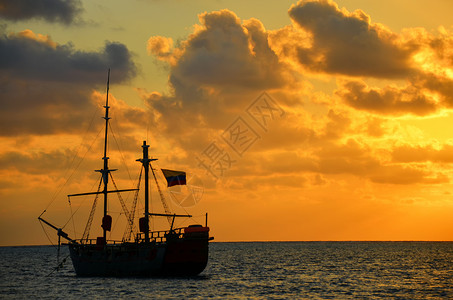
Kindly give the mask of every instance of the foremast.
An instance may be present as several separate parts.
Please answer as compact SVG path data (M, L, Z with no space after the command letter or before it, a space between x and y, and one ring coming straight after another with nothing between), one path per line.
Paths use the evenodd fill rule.
M108 101L109 89L110 67L108 70L107 86L106 93L105 116L103 117L105 120L104 150L103 161L103 169L94 171L102 173L103 188L103 192L94 192L74 194L68 195L68 197L77 196L97 194L103 193L104 197L104 208L102 224L103 232L103 244L105 245L107 240L106 237L107 233L106 232L111 230L111 217L107 215L108 201L108 193L112 192L116 192L129 191L133 189L127 190L108 191L108 179L110 172L117 170L115 169L109 169L108 164L109 157L107 156L108 134L108 129L110 117L109 116L109 108ZM68 234L63 231L62 228L58 228L42 218L40 217L45 213L45 209L42 214L38 218L39 221L41 221L52 228L56 230L60 240L60 236L66 239L72 243L77 243L77 241L73 239L69 238ZM110 219L110 222L107 220Z
M110 70L109 68L108 73L106 95L105 114L104 118L105 120L104 150L103 161L103 169L95 171L102 173L103 189L102 193L104 196L104 204L102 224L103 232L103 240L105 244L107 240L107 231L110 231L111 225L111 217L107 215L108 207L108 179L110 172L117 170L115 169L109 169L108 164L109 157L107 156L108 138L108 129L110 117L109 116L109 106L108 102L109 98L109 84Z
M108 165L109 157L107 156L108 140L108 130L110 117L109 116L109 109L110 107L108 102L110 69L109 68L108 73L106 96L105 111L104 119L105 121L104 150L103 153L103 169L95 170L96 172L100 172L101 174L103 185L103 190L95 192L81 193L68 195L68 197L90 195L104 194L104 204L102 224L103 234L102 241L97 240L97 244L107 245L107 231L111 230L112 219L110 215L108 215L108 193L116 193L132 191L137 191L137 189L108 190L108 185L110 173L118 169L110 169ZM91 220L93 215L95 204L93 206L92 213L89 218L88 224L91 224ZM87 224L88 232L89 228ZM126 215L128 213L125 211Z

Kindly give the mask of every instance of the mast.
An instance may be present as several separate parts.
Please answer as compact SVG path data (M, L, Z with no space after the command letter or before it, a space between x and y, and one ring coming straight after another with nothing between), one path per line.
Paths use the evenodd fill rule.
M108 163L109 157L107 156L108 138L108 129L110 117L109 116L109 109L110 107L108 101L109 92L109 88L110 68L108 71L107 87L106 91L105 114L104 118L105 122L104 149L103 158L103 169L95 170L96 172L100 172L102 177L103 187L102 191L83 193L71 194L67 196L69 197L87 195L91 195L104 194L104 204L102 224L101 226L103 229L103 242L105 246L107 239L106 232L111 230L112 218L107 214L108 208L108 193L117 193L131 191L135 191L139 189L108 190L108 180L110 173L118 169L109 169ZM87 225L88 231L92 220L93 214L91 214L88 221ZM127 210L124 210L126 215L128 215Z
M141 162L144 168L145 172L145 220L146 228L149 228L149 214L150 216L149 209L149 169L150 163L151 161L155 161L158 159L150 159L148 153L149 145L146 144L146 141L143 141L143 146L142 144L143 152L143 158L141 159L137 159L137 161ZM150 241L149 236L149 229L148 229L144 232L145 234L145 242L149 242Z
M107 211L108 205L107 201L108 199L108 181L109 173L115 169L109 169L108 164L109 157L107 157L108 136L109 114L108 96L109 94L109 86L110 68L108 71L108 75L106 95L106 103L104 107L105 109L105 116L103 117L105 120L104 150L103 162L103 169L95 171L101 172L104 185L103 191L102 192L104 196L104 202L103 225L104 225L104 221L107 215ZM106 243L106 237L107 227L103 226L103 233L104 243Z

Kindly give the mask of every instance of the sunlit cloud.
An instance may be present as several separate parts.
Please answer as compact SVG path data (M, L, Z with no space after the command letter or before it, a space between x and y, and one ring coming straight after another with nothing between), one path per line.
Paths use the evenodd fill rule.
M440 163L453 163L453 145L447 144L442 145L442 148L438 149L432 145L428 145L424 146L416 145L405 144L394 148L392 151L392 157L393 161L401 163L423 163L427 162Z
M200 25L195 26L194 32L175 49L171 39L157 36L149 38L147 51L159 59L169 62L171 66L169 83L172 88L173 95L164 95L142 91L142 95L155 113L156 123L165 123L160 127L174 138L174 143L185 149L197 150L192 144L208 144L209 138L199 138L200 132L205 137L216 137L240 111L241 103L244 110L244 102L228 102L232 98L246 99L244 89L237 89L246 83L250 91L257 93L262 88L272 90L289 104L285 119L276 124L275 133L270 132L258 144L260 148L252 150L254 158L246 158L231 169L230 175L245 181L250 175L259 176L263 171L262 166L267 165L266 172L283 175L299 172L305 176L335 176L341 174L362 177L376 183L415 184L436 184L449 181L447 177L429 170L424 166L396 164L387 160L389 155L385 148L386 139L393 137L385 135L399 129L389 127L385 120L377 116L425 116L435 114L445 107L445 99L436 95L443 93L421 80L423 72L412 65L413 54L422 47L415 44L413 39L409 42L380 24L373 24L368 16L362 11L351 13L341 9L332 1L301 1L290 9L289 13L295 24L268 33L259 20L241 21L235 14L227 10L199 15ZM284 88L297 86L288 84L297 77L297 70L322 73L332 76L339 74L350 76L338 81L338 87L333 96L309 96L310 90L301 90L297 96ZM397 86L371 87L362 79L353 79L349 77L407 78L408 84L402 87ZM304 107L304 102L313 102L318 106L317 112L294 110L295 105ZM248 70L254 70L256 85L248 79ZM197 130L198 135L182 130L189 127ZM302 147L306 150L297 154L290 152ZM286 79L287 85L276 84L281 79ZM439 77L435 77L434 83L442 82ZM361 111L376 115L362 115ZM309 72L305 77L309 82ZM432 78L426 74L423 78Z
M173 65L175 64L176 56L174 52L173 44L173 40L171 38L159 36L153 36L148 39L147 46L147 50L149 55L153 55L160 60L165 61Z
M186 39L179 42L178 46L174 47L171 39L158 36L151 37L148 41L147 48L151 55L170 63L169 85L172 91L169 95L139 91L155 116L153 126L161 129L167 136L185 149L190 149L197 145L198 150L223 129L238 113L246 108L246 104L254 99L265 89L278 89L288 85L291 81L287 82L288 75L269 44L267 31L259 20L254 19L242 21L232 12L227 9L215 12L199 14L200 23Z
M381 114L392 115L396 116L410 114L421 116L432 114L438 111L439 107L435 100L424 94L422 90L415 88L411 85L401 88L389 86L382 88L371 88L362 81L348 81L343 83L337 93L347 104L359 110L364 110Z
M180 56L177 64L172 70L170 81L176 89L181 85L197 85L224 88L229 86L247 88L270 88L284 85L281 75L283 71L276 55L269 46L266 31L260 21L253 19L241 24L241 20L232 12L227 10L221 11L201 14L199 18L201 23L194 32L183 44L183 52Z
M372 23L370 17L360 10L350 13L344 9L340 9L335 2L329 0L311 1L300 1L289 9L289 15L294 22L294 26L283 29L287 32L296 31L303 31L299 34L292 33L287 37L302 36L300 43L289 41L295 48L288 53L282 52L282 54L289 54L305 69L312 72L322 72L332 74L340 74L352 76L364 76L392 78L407 76L412 70L410 63L411 54L416 50L408 45L401 46L398 42L398 35L393 33L381 24ZM283 39L279 43L286 44L287 40Z
M437 36L421 28L404 29L401 34L394 33L383 25L372 22L370 16L360 10L351 13L344 9L340 9L335 2L326 0L318 1L300 1L289 9L289 14L294 23L271 33L271 44L276 53L295 70L299 69L309 75L323 74L325 76L341 76L349 78L341 81L336 93L346 103L356 109L372 112L376 114L400 116L406 115L425 116L436 114L440 111L451 106L452 83L451 54L452 34L444 27L439 28ZM407 85L403 86L398 85L373 87L366 84L364 78L399 79L406 80Z

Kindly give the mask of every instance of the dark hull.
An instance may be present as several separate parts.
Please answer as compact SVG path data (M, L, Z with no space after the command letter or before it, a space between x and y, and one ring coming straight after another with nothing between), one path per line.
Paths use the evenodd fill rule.
M197 275L205 269L208 259L208 239L194 239L177 238L159 243L154 242L144 243L122 243L102 245L69 244L70 255L74 266L75 271L78 276L143 276L147 277L156 276L186 276Z
M167 243L166 252L164 256L164 262L162 268L162 275L169 275L186 276L197 275L205 269L208 259L208 240L175 240Z

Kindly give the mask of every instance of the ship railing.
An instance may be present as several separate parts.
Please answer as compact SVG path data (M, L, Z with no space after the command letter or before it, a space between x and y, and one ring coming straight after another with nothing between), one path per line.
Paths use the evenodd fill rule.
M94 245L98 244L98 243L97 239L81 239L76 241L82 245ZM123 243L122 241L116 240L107 240L108 245L109 244L113 244L114 245Z
M151 242L161 243L166 242L168 238L172 238L176 239L182 237L184 228L176 228L171 230L155 231L149 231L149 238ZM82 245L94 245L98 244L97 239L81 239L76 242ZM136 234L135 241L139 243L145 241L145 233L140 232ZM112 244L114 245L123 243L125 241L115 240L107 240L107 244Z
M150 231L149 234L149 238L151 242L162 243L168 240L168 238L178 238L182 237L184 228L174 228L176 229L161 231ZM140 232L136 234L136 242L144 242L145 240L145 233L141 232Z

